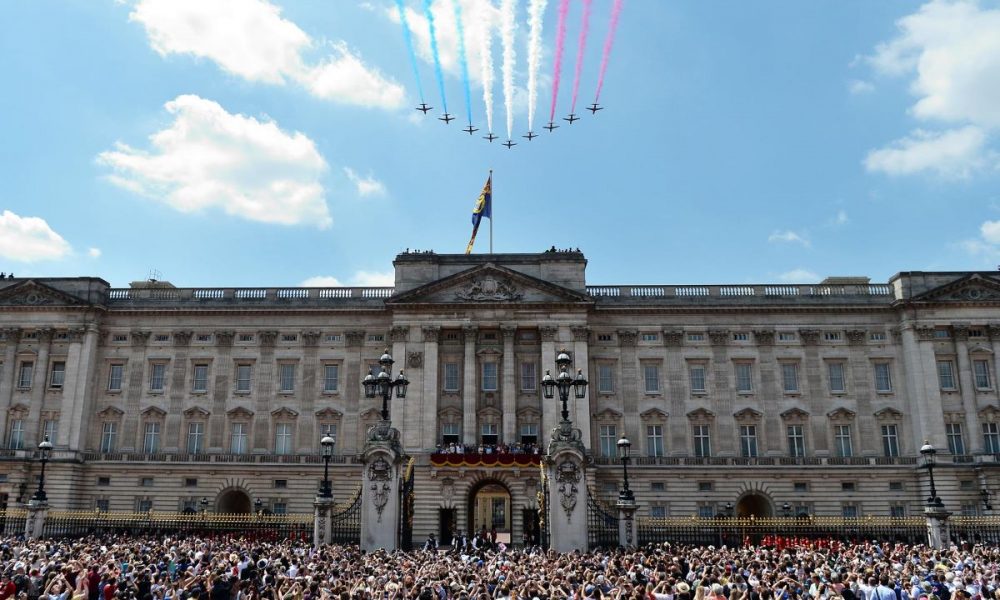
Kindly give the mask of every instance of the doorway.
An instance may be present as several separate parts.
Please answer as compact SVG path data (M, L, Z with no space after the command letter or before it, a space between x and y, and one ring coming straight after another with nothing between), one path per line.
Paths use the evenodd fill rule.
M438 537L440 546L449 545L453 543L453 533L455 529L457 518L457 511L453 508L441 508L439 511L439 530Z
M774 513L772 504L766 496L758 493L749 493L740 498L736 505L735 516L741 518L748 518L752 516L758 518L763 518L772 517Z
M508 489L501 483L494 481L487 480L474 487L470 492L469 499L469 530L471 535L484 531L489 532L495 529L497 533L497 541L507 544L511 544L511 495Z
M522 510L522 515L524 531L522 535L522 543L529 546L540 545L540 514L538 509L526 508Z
M251 511L251 501L249 495L244 491L240 489L230 489L220 494L216 504L218 513L227 514L249 514Z

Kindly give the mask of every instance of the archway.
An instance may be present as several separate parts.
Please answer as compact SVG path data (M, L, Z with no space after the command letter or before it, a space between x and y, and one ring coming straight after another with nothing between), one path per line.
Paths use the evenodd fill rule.
M234 488L225 491L220 494L216 503L217 512L225 514L249 514L251 511L251 501L249 495L243 490Z
M756 493L748 493L741 497L736 504L735 513L735 517L746 518L751 517L764 518L773 516L774 512L773 506L769 498L762 494Z
M468 497L468 528L470 536L485 529L488 533L495 529L497 533L497 541L510 544L512 539L512 499L510 491L502 482L495 480L483 480L471 488Z

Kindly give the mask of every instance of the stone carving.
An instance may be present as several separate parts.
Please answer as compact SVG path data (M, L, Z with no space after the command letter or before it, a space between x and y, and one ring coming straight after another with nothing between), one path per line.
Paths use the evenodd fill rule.
M969 325L966 323L956 323L952 325L952 334L954 339L958 341L967 341L969 337Z
M193 335L193 331L185 330L183 331L174 331L172 335L175 346L188 346Z
M580 341L585 342L589 340L590 331L589 327L583 326L572 326L571 329L574 341Z
M422 331L423 337L425 342L437 342L439 338L440 332L440 326L423 326Z
M474 326L464 326L462 329L464 339L466 343L473 343L477 340L478 332L478 327Z
M799 329L799 336L801 340L804 345L814 345L818 342L820 335L821 331L814 329Z
M927 326L919 326L914 328L920 340L933 340L935 333L935 328Z
M986 328L991 340L1000 340L1000 324L992 323L988 324Z
M308 347L314 347L318 345L319 340L321 336L321 332L317 331L304 331L300 334L302 335L304 345Z
M579 467L575 462L569 459L565 459L557 466L556 473L556 481L560 498L560 504L566 513L568 522L577 504L578 489L577 485L581 479L581 475Z
M87 332L86 328L74 328L69 330L68 335L68 340L71 342L82 342L84 337Z
M638 331L632 330L618 330L617 332L620 346L627 347L631 347L636 345L638 337Z
M547 326L539 327L539 332L542 342L548 342L555 341L555 338L558 332L558 328Z
M391 465L383 457L379 457L368 466L368 478L371 483L372 499L377 512L377 521L381 522L383 511L388 502L391 487L389 483L392 479L392 474Z
M867 331L862 329L850 329L845 332L849 343L852 345L860 345L865 343L867 339Z
M682 345L684 337L684 332L681 330L663 330L663 338L666 346L673 347L678 347Z
M390 340L393 342L406 342L409 332L409 326L393 326L390 331Z
M370 442L385 442L390 444L394 444L398 443L400 437L400 433L398 429L391 427L390 421L380 421L368 428L367 433L367 440Z
M963 301L988 301L1000 299L1000 294L995 290L977 286L970 286L955 291L941 298L942 300Z
M713 330L709 330L708 334L711 344L716 345L727 345L730 339L730 332L727 330L722 330L717 329Z
M14 294L2 300L3 304L15 306L35 306L52 305L58 303L55 298L36 289L29 289L18 294Z
M512 326L501 326L501 333L503 338L505 342L513 340L516 333L516 327Z
M524 295L507 279L497 279L491 276L487 276L480 279L474 280L455 294L456 298L460 300L481 302L486 301L513 301L520 300Z
M406 363L409 368L421 368L423 364L423 352L417 351L412 351L407 353L407 359Z
M347 331L344 333L345 337L347 346L360 346L364 342L365 336L365 331Z
M759 346L770 346L774 344L775 336L775 330L754 330L753 332L755 340Z
M263 347L273 347L276 341L278 333L277 331L269 330L263 331L257 331L260 344Z
M42 328L35 331L37 339L40 343L49 343L53 338L55 333L53 329L49 328Z
M232 346L235 336L235 332L231 330L219 330L214 332L215 339L218 346Z
M151 334L151 331L143 331L135 330L130 332L131 339L134 346L145 346Z

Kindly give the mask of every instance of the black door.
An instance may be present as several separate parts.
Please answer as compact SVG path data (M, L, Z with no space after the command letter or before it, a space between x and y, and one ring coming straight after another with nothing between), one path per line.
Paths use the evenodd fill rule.
M522 541L528 545L538 545L540 542L539 532L540 533L539 509L522 509L522 514L524 531L522 535Z
M456 523L456 509L452 508L443 508L439 510L439 532L438 536L440 545L450 545L453 541L453 533Z

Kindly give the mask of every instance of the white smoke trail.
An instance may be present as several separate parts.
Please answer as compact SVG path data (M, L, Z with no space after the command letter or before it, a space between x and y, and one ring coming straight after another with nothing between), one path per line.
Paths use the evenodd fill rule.
M514 46L516 0L501 0L501 36L503 60L502 67L502 79L508 140L512 138L513 120L514 85L513 81L516 56Z
M548 0L530 0L528 11L529 15L528 62L528 130L532 131L537 98L537 77L541 62L542 32L543 14Z
M492 52L492 38L493 34L492 11L483 11L484 18L481 23L483 29L481 37L481 44L480 48L482 57L481 71L487 128L489 133L493 133L493 92L494 66Z

